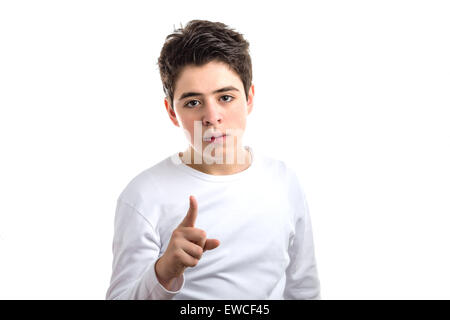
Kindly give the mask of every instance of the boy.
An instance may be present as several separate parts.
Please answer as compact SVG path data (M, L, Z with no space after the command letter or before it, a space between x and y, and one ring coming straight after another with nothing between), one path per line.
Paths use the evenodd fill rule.
M202 20L194 20L167 37L158 60L165 97L164 103L170 119L175 126L182 127L190 144L184 152L176 153L137 175L127 186L118 198L115 219L115 229L113 245L113 271L106 299L320 299L320 288L315 259L311 223L304 194L294 171L284 162L256 152L249 146L242 146L242 138L246 123L246 118L253 108L254 86L252 82L251 60L248 51L249 44L242 36L222 23Z

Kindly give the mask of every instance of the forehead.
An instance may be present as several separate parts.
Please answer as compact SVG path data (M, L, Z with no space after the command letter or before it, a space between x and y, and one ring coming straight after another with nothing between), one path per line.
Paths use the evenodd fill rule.
M221 62L213 61L201 66L188 65L183 68L179 75L175 85L174 98L178 99L183 92L192 91L208 94L219 88L225 87L231 85L243 92L244 91L243 84L238 74L225 63Z

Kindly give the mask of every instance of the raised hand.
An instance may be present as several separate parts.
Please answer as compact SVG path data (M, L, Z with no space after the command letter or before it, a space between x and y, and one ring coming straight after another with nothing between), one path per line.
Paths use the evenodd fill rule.
M168 291L174 280L178 277L182 275L187 267L195 267L198 263L202 256L204 251L214 249L219 246L220 242L216 239L207 239L207 235L205 231L194 227L198 214L198 205L194 196L189 196L190 206L188 211L183 220L173 232L166 251L158 260L155 266L155 270L158 280Z

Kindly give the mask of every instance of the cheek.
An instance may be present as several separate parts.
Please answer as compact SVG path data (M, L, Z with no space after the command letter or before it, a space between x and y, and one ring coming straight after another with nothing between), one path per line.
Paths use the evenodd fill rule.
M241 110L238 110L231 115L230 119L233 123L235 127L241 128L245 128L246 124L246 113Z
M194 138L194 126L186 123L187 124L183 125L183 131L187 139L191 140L191 142Z
M181 117L180 119L180 123L183 131L185 135L188 140L193 141L194 137L194 121L195 119L187 117Z

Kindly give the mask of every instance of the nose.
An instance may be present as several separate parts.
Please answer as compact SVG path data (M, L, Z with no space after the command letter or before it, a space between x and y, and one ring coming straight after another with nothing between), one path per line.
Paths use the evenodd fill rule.
M213 102L205 102L204 109L205 110L202 119L203 125L206 126L214 125L219 124L222 122L222 116L220 108L220 106Z

